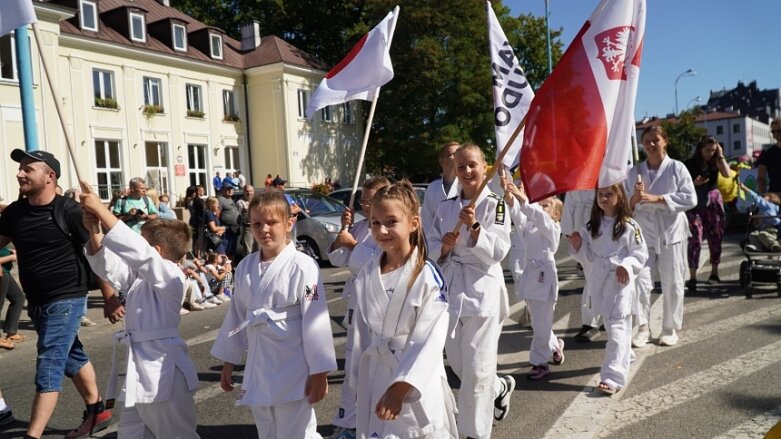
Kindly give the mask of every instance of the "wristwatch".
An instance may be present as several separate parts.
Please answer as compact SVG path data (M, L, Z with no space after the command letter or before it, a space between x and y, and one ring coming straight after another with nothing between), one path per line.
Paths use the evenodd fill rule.
M480 223L478 222L476 222L471 225L471 230L475 231L479 229L480 227Z

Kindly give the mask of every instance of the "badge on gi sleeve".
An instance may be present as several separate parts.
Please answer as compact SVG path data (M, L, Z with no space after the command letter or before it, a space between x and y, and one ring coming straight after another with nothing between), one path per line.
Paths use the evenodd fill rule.
M505 221L505 202L502 200L497 203L495 217L495 224L503 225Z
M305 287L305 292L304 299L307 301L319 301L318 286L319 285L315 284L314 285Z

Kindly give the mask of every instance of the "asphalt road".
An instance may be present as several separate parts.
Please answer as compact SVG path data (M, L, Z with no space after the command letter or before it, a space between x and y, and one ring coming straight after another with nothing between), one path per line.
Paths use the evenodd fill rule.
M507 321L499 344L499 372L513 374L518 384L513 397L510 416L494 427L494 438L582 438L593 437L638 438L710 438L761 437L781 418L781 303L775 286L756 291L753 299L747 300L738 284L738 266L744 258L737 245L738 235L730 235L725 243L721 269L722 285L704 285L697 294L686 294L684 327L677 347L660 347L654 344L636 350L638 358L633 364L629 386L610 399L593 394L605 346L604 334L591 343L576 343L572 338L581 325L579 308L582 279L576 276L574 262L561 250L559 254L560 296L555 315L554 331L566 341L564 365L552 367L551 378L540 383L526 379L531 331L517 322L523 314L521 304L514 304L512 319ZM249 410L233 406L234 395L223 393L219 387L220 363L208 354L227 306L184 315L180 329L198 369L201 383L196 395L199 429L202 438L257 438ZM0 351L0 386L18 421L0 432L0 438L22 437L34 391L35 335L24 312L20 332L29 338L13 351ZM90 297L90 318L101 323L79 333L97 370L101 389L105 389L110 366L112 325L103 319L97 294ZM339 295L348 272L337 267L323 269L339 365L343 366L345 329L340 324L346 308ZM67 382L45 437L60 437L80 423L83 404L73 386ZM319 430L324 436L331 432L330 420L336 411L344 374L340 370L329 375L330 391L327 399L316 407ZM653 295L652 332L656 338L661 329L661 298L658 292ZM115 437L116 424L95 436ZM699 278L708 279L707 264ZM512 292L511 278L507 272L508 289ZM457 389L457 379L451 381Z

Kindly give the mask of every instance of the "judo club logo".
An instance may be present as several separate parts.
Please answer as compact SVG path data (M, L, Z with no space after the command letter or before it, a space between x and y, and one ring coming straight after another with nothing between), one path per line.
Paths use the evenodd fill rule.
M307 301L319 301L318 286L319 285L315 284L314 285L305 287L305 294L304 299Z
M602 62L609 80L626 80L627 78L625 67L627 60L627 55L632 52L629 46L635 41L630 39L635 29L629 26L620 26L601 32L594 37L598 52L597 58Z

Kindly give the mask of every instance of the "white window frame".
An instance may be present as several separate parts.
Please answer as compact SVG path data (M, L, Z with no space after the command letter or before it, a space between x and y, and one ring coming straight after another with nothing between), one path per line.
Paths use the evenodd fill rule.
M298 111L298 119L305 119L306 115L305 113L308 103L309 94L307 90L301 89L297 89Z
M236 102L235 94L233 90L223 89L223 104L224 116L238 116L238 110Z
M95 163L95 169L96 181L98 184L98 193L102 201L109 201L112 197L114 187L120 190L124 187L125 178L124 180L121 164L121 141L109 139L96 139L94 143ZM104 167L99 167L97 160L97 148L103 148L104 155L106 162ZM117 167L111 167L111 149L110 144L117 143L116 151L117 155L116 159ZM107 187L107 192L101 193L100 180L102 174L105 178ZM114 183L112 185L112 175L118 175L118 179L114 179ZM107 194L107 198L103 196Z
M172 24L172 45L174 50L186 52L187 50L187 34L185 26L180 24ZM177 29L181 29L182 35L182 47L177 46L176 35Z
M97 68L93 68L93 94L95 98L104 99L110 98L112 99L116 99L116 96L114 88L114 71ZM95 85L94 76L98 72L98 86L99 90L94 89ZM108 74L109 82L108 87L106 87L104 74Z
M322 121L325 122L333 122L333 112L331 107L330 105L323 108L322 108L321 112L322 116Z
M343 102L343 118L344 124L354 124L355 122L354 114L353 113L351 104L349 102L345 102L344 104Z
M210 53L212 58L217 59L223 59L223 55L222 36L217 34L210 33L209 36ZM218 42L217 48L219 48L218 53L215 53L215 47L214 42L216 38Z
M10 50L11 78L0 76L0 80L11 81L18 82L19 77L18 73L17 62L17 57L15 39L15 31L13 31L8 34L1 37L3 39L8 38Z
M95 1L85 0L80 0L79 7L79 14L80 26L82 30L87 30L97 32L98 30L98 23L97 4ZM92 8L92 16L94 23L94 27L87 27L84 20L85 15L84 6L89 4Z
M162 91L163 89L162 84L162 80L158 78L144 76L142 82L142 97L145 105L156 105L163 108L163 100ZM152 87L152 83L156 83L157 87L158 102L153 102Z
M208 168L206 162L208 158L207 145L199 144L188 144L188 179L191 185L202 185L205 189L209 187L207 173ZM201 156L202 155L203 161L201 164Z
M145 181L148 188L155 188L159 194L168 194L170 191L169 181L170 182L168 165L170 156L168 142L162 142L146 141L144 147L146 171ZM149 147L154 147L154 152L157 165L150 163L150 158L148 153Z
M241 169L240 164L240 156L239 149L238 145L227 145L224 149L225 171L224 175L233 174L236 170Z
M203 98L202 87L196 84L186 83L186 104L187 110L192 111L199 111L203 112L204 105L203 104Z
M145 18L144 14L136 12L129 12L129 32L131 40L137 42L145 43L147 39L146 36L146 31ZM136 19L140 20L141 26L141 36L135 35L134 19Z

